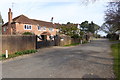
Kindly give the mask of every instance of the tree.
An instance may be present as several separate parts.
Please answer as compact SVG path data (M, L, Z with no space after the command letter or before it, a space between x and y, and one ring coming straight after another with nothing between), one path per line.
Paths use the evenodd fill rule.
M79 36L77 32L78 30L77 25L69 22L66 24L62 24L60 27L60 33L63 34L73 37L78 37Z
M88 21L83 21L85 22L82 22L80 26L81 26L82 30L81 28L81 31L86 32L90 31L89 30L88 27L89 29L89 25Z
M88 31L94 34L95 34L96 31L96 35L100 27L96 24L94 23L93 22L92 20L90 24L89 22L89 26Z
M103 23L101 27L101 30L105 32L106 33L110 34L115 33L116 29L113 29L115 28L111 25L107 23Z
M110 30L113 30L113 32L119 29L120 29L120 1L116 2L109 2L108 7L107 5L108 8L105 13L105 23L103 25L107 25L108 28L109 27ZM105 27L106 27L106 26L103 26Z
M81 23L81 25L82 31L88 33L86 32L90 32L94 34L96 31L97 33L97 29L98 31L100 27L96 24L92 22L94 21L91 21L91 23L88 23L88 21L85 21Z
M2 32L2 24L4 23L0 12L0 35Z

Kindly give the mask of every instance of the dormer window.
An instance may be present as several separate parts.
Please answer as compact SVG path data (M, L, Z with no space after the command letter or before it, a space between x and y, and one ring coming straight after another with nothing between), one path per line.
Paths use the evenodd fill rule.
M32 28L32 26L30 25L24 25L24 29L27 30L31 30Z

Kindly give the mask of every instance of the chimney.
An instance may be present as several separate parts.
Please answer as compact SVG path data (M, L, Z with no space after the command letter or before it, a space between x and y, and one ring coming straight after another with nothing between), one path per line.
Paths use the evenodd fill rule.
M11 8L9 8L8 17L8 23L11 23L12 21L12 15Z

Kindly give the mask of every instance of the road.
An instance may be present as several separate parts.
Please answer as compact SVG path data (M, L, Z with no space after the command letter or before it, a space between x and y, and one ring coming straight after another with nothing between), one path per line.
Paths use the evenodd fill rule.
M2 74L3 78L114 78L113 69L112 71L113 65L113 57L109 54L111 53L110 46L111 43L108 40L104 39L100 39L98 40L94 40L89 43L76 46L68 47L55 47L49 48L39 49L37 53L28 55L26 56L19 57L12 60L9 60L2 63Z

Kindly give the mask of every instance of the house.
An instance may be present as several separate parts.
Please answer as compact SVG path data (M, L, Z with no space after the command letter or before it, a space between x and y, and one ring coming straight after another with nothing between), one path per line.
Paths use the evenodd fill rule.
M120 29L117 29L115 33L119 36L118 40L120 40Z
M51 39L51 37L55 36L57 34L58 28L57 30L56 25L51 22L41 21L42 20L31 19L24 15L22 15L18 16L13 19L12 18L12 13L10 8L9 7L8 18L8 22L3 25L2 28L2 34L5 35L15 35L13 34L18 35L20 35L24 33L25 32L29 32L34 33L34 34L39 36L43 39L47 39L47 40Z

